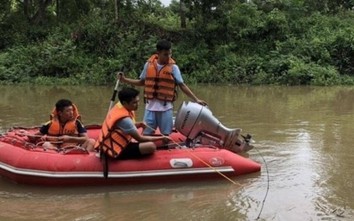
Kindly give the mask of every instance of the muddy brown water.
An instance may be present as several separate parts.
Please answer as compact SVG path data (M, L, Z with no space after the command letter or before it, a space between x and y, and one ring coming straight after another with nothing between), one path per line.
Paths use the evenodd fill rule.
M225 179L202 182L165 183L150 185L65 188L55 187L43 187L15 184L0 177L0 220L167 220L255 220L261 211L259 220L354 220L354 196L353 192L354 170L353 134L354 130L354 87L248 87L199 85L190 88L201 98L207 101L212 112L226 127L241 127L244 133L251 133L256 142L256 149L250 151L247 157L262 164L262 172L234 178L239 185L235 185ZM112 87L79 86L75 87L33 86L0 86L0 134L14 126L37 126L47 121L54 103L61 98L68 98L74 101L79 107L85 125L100 124L106 114L112 92ZM181 92L175 106L175 112L183 100L188 100ZM142 119L143 102L138 113L138 119Z

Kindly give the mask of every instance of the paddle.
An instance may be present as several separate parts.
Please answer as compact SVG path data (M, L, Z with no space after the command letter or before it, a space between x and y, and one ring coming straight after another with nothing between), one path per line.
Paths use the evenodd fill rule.
M107 114L108 114L111 109L113 106L117 93L120 82L120 78L119 76L116 82L116 85L115 85L113 93L111 98L110 103ZM118 76L119 74L121 77L122 73L123 72L118 72Z
M102 162L103 170L103 175L106 180L108 178L108 174L109 170L108 163L107 154L102 151L100 151L100 158ZM117 80L115 85L113 93L111 98L109 107L107 112L107 116L108 115L114 104L115 99L117 95L118 88L120 83L120 79L122 74L122 72L119 72L116 74L120 75Z

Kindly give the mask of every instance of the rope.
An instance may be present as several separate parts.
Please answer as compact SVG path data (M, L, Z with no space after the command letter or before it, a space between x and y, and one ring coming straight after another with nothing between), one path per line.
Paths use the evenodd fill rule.
M43 135L35 134L31 134L27 132L17 132L14 134L21 136L25 136L29 137L40 138L44 137L47 140L51 142L59 141L58 140L59 137L53 136Z
M261 157L265 165L267 176L267 187L265 195L263 200L262 203L260 211L256 219L257 220L259 220L264 207L264 205L268 195L270 183L269 178L269 173L267 164L263 156L260 151L256 148L254 146L254 148L258 153Z
M25 136L39 138L45 138L45 140L37 142L35 145L31 143L29 144L32 144L32 149L39 147L42 147L44 151L48 150L52 150L66 154L71 152L75 150L80 150L84 152L85 153L87 153L87 150L83 148L79 145L70 145L60 148L55 146L48 148L49 147L45 147L42 145L46 142L48 142L54 145L61 145L65 142L57 140L59 139L59 138L55 136L41 135L35 134L31 134L24 131L25 132L17 132L14 134L21 136ZM29 142L23 141L25 146L27 146L27 143Z
M1 141L12 145L17 146L22 148L27 149L27 150L36 148L35 144L28 142L14 135L1 135Z
M231 182L232 184L237 185L242 187L242 185L238 183L237 183L224 174L222 173L212 166L196 155L191 152L190 149L186 149L188 150L187 152L191 154L191 155L210 168L223 177L227 180ZM183 147L175 141L170 139L169 137L162 134L161 135L161 136L170 140L180 148L182 149ZM151 129L156 132L156 129L153 128L146 124L145 123L146 127L147 127Z

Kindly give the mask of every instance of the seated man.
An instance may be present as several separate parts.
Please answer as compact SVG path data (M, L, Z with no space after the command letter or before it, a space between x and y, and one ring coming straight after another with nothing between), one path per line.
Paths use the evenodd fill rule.
M43 135L40 140L44 141L43 146L48 149L66 148L66 147L79 145L80 146L88 151L94 151L93 145L94 147L95 140L88 137L87 132L83 125L80 121L78 111L75 105L69 100L62 99L57 102L53 111L51 115L51 120L42 126L37 134L38 135ZM30 140L35 141L33 138Z
M162 140L167 143L171 138L164 136L146 136L139 133L137 128L146 126L143 122L139 123L135 123L135 116L134 111L138 110L139 95L139 91L133 88L123 88L118 94L119 102L111 109L102 125L102 129L95 145L95 149L99 150L114 158L121 159L137 158L145 155L154 153L156 149L156 145L154 141ZM133 137L138 142L130 142Z

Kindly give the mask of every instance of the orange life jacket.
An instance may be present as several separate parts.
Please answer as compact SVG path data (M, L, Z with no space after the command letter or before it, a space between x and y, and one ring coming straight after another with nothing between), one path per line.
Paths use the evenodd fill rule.
M102 125L102 129L95 144L95 149L99 149L113 158L117 158L122 150L128 145L132 137L121 130L115 127L116 123L122 118L129 117L135 122L135 116L134 111L129 112L128 110L119 103L110 110L107 116Z
M176 90L176 85L175 80L172 73L173 68L173 64L176 62L170 57L168 64L162 67L160 71L158 71L157 62L158 57L156 53L148 59L148 63L146 76L145 81L144 97L147 99L151 99L156 98L163 101L175 101L177 93Z
M58 118L58 114L55 108L54 109L51 114L50 117L51 120L50 125L48 131L48 135L55 136L65 135L78 136L79 133L78 132L76 122L80 117L77 107L73 104L74 119L70 121L66 122L64 126L61 125Z

